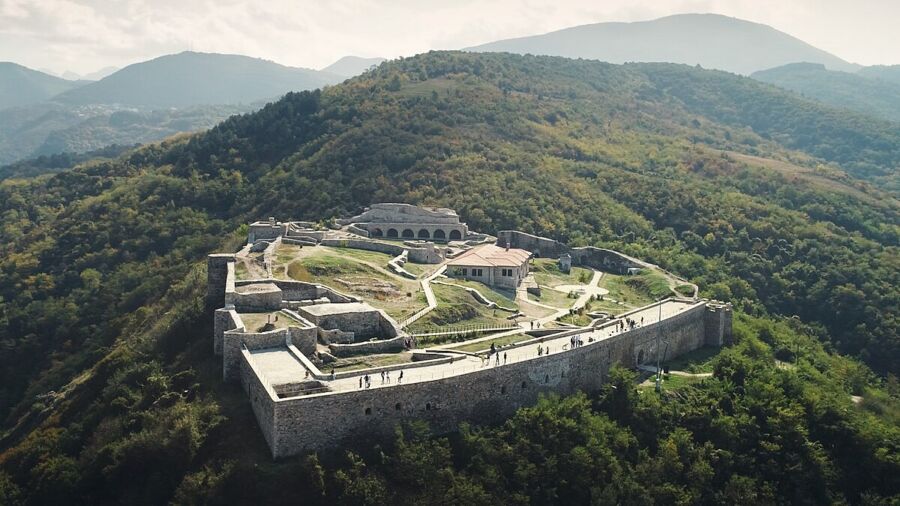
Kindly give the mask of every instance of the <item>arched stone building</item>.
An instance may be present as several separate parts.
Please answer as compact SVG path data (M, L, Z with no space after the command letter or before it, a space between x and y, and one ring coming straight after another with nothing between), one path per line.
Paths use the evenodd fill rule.
M420 239L441 242L463 240L468 234L468 229L465 223L461 223L455 211L443 208L430 208L398 203L381 203L373 205L358 216L344 220L339 220L339 224L353 224L369 232L372 238Z

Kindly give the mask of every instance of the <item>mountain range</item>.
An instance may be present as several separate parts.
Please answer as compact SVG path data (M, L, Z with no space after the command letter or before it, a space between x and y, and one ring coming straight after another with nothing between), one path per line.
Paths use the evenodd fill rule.
M61 93L83 85L83 82L71 81L57 77L10 62L0 62L0 110L11 107L24 106L44 101Z
M680 14L652 20L628 23L600 23L573 27L544 34L497 41L468 48L465 50L480 52L507 52L521 54L549 55L599 60L614 63L637 62L666 62L696 65L748 75L754 72L796 62L822 63L829 69L855 72L859 67L766 25L715 14Z

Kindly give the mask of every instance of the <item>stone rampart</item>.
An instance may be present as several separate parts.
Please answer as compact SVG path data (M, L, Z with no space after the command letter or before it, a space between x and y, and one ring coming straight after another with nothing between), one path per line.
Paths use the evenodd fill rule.
M537 236L523 232L514 230L505 230L499 232L497 236L497 242L499 246L508 246L515 248L523 249L533 253L535 257L553 258L569 251L569 248L564 244L558 241L551 239Z
M232 308L222 308L216 310L214 314L214 354L221 356L223 352L223 339L224 332L232 330L244 328L243 322L237 312Z
M416 247L362 239L323 239L321 245L340 248L352 248L385 253L394 256L400 255L404 250L408 250L408 256L409 260L415 263L426 263L431 264L440 263L443 259L440 254L432 244L426 244Z
M254 366L250 352L242 348L239 352L238 366L240 370L240 378L243 390L247 395L264 437L270 448L274 448L276 442L273 436L276 425L275 414L275 393L263 383L261 374Z
M653 268L653 265L628 256L613 250L589 246L585 247L572 248L569 252L572 258L574 264L590 267L608 272L617 272L621 274L627 273L628 269L633 268Z
M207 259L207 292L206 299L207 307L216 308L224 306L226 302L226 295L229 271L229 264L230 264L232 288L234 280L233 276L235 256L234 254L210 254Z
M570 350L496 367L478 368L472 372L433 380L375 389L323 394L283 399L274 402L275 426L272 431L271 451L276 458L338 445L354 437L392 436L395 425L413 419L425 419L436 432L454 431L459 422L466 420L478 423L491 423L505 419L521 407L534 404L539 394L553 392L565 395L581 390L592 392L600 388L613 364L634 365L639 354L646 360L655 357L657 332L669 346L667 354L670 358L702 346L707 341L706 302L701 302L659 323L644 326ZM338 426L330 422L336 419L343 420ZM260 419L260 423L267 423L269 419Z
M336 357L344 357L361 354L368 354L391 353L401 351L404 346L404 336L399 336L389 339L381 339L352 343L333 343L329 344L329 351Z

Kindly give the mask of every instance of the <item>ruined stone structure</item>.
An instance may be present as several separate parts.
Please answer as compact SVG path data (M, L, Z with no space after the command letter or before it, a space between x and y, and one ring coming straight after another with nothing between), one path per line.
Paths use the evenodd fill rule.
M317 284L273 279L235 280L235 255L210 255L208 262L208 304L215 307L213 351L223 359L223 379L242 385L274 458L333 447L355 438L391 437L397 424L414 419L427 420L436 432L454 430L461 421L488 423L503 420L519 408L533 404L541 393L552 392L563 394L600 389L614 363L631 366L674 357L705 345L722 346L731 342L731 305L697 299L669 299L626 313L592 327L522 330L523 339L502 349L504 363L487 365L470 353L441 350L412 352L412 362L384 366L377 369L336 372L321 371L311 359L326 349L332 357L399 350L409 337L382 311L331 288ZM613 251L596 248L570 248L558 242L515 231L503 231L494 250L528 250L545 257L571 256L572 264L622 272L632 268L647 268L651 265ZM462 239L469 233L452 210L426 210L403 204L378 204L348 222L370 233L384 224L382 234L400 224L418 224L433 239L439 225L448 237L454 229ZM270 241L311 228L269 221L251 226L252 241ZM421 259L442 260L441 250L423 243L387 244L393 247L387 252L412 256L413 246L420 247ZM395 382L362 388L364 375L376 376L382 371L390 371ZM350 238L336 246L382 248L377 241ZM584 344L575 348L568 345L576 334ZM332 239L308 237L314 243ZM522 264L527 275L527 254Z
M399 203L379 203L372 206L359 215L349 219L337 221L341 224L352 224L368 232L370 237L376 238L421 239L443 242L454 240L464 240L468 234L468 229L465 223L461 223L455 211L443 208L428 208Z

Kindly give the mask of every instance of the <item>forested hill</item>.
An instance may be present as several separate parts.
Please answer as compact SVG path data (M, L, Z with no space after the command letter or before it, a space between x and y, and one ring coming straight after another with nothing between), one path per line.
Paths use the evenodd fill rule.
M0 182L0 419L0 504L296 502L300 496L314 503L448 502L462 504L608 502L612 503L833 502L888 501L900 494L898 390L898 202L896 196L900 138L896 127L819 105L774 87L729 74L670 64L618 65L545 57L437 52L392 62L324 91L293 93L253 114L234 117L205 133L144 147L112 160L96 160L58 174ZM490 232L513 227L571 243L612 246L685 276L702 286L703 294L735 303L737 346L716 358L711 378L674 396L636 395L622 372L618 388L596 398L553 399L497 428L464 429L451 440L427 438L418 427L393 446L272 463L240 390L221 383L221 369L211 352L211 317L203 305L206 253L234 249L245 239L245 222L267 216L314 220L348 214L382 200L454 207L472 229Z

